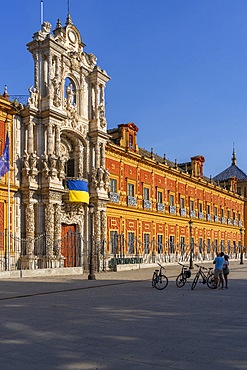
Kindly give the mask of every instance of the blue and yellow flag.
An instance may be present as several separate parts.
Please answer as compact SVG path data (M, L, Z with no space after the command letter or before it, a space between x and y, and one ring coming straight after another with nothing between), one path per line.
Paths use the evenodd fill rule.
M72 202L80 202L89 204L89 199L88 184L86 181L80 180L68 180L69 196L69 201Z
M0 177L4 176L10 169L9 156L9 137L7 132L6 139L4 150L2 156L0 158Z

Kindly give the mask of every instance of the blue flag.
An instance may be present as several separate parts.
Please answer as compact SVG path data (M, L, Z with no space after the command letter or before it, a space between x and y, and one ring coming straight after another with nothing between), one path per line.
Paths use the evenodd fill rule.
M2 156L0 158L0 177L2 177L10 170L9 155L9 137L7 132L6 139L4 150Z
M81 202L89 204L89 199L88 184L86 181L80 180L68 180L69 196L69 201L72 202Z

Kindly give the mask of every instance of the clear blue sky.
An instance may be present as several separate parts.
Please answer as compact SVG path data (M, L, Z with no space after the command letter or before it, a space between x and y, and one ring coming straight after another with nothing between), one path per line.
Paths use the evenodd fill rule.
M247 171L247 0L70 0L70 12L73 22L80 32L86 46L85 51L97 55L98 65L107 71L111 78L106 90L107 114L108 128L116 127L120 123L133 122L139 127L138 145L148 150L153 146L154 152L171 160L181 162L189 161L191 156L200 154L205 157L204 171L207 176L214 176L229 166L234 143L237 156L237 164L243 171ZM2 94L6 83L9 94L28 94L28 89L33 83L33 63L31 54L26 50L26 43L32 40L32 34L40 29L40 0L0 0L1 18L0 89ZM54 29L58 18L65 24L68 0L44 0L44 20L50 22Z

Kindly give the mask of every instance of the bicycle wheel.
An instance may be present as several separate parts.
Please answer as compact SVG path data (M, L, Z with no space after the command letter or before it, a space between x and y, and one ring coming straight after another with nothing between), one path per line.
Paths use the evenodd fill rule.
M181 273L177 276L176 281L176 286L179 288L183 287L185 285L186 281L186 279L185 279L183 274Z
M152 287L155 287L156 282L157 278L157 273L155 272L153 273L152 282Z
M168 279L165 275L161 274L162 275L158 275L155 282L155 285L154 285L156 289L161 290L165 289L167 287L168 283Z
M214 274L212 274L208 276L207 281L207 285L210 289L214 289L215 287L214 282L215 278L214 280Z
M197 273L193 281L191 286L191 290L193 290L195 288L199 278L199 274Z

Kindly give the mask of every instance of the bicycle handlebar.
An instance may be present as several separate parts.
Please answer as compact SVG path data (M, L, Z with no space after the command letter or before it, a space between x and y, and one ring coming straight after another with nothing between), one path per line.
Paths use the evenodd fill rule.
M195 264L195 266L197 266L199 268L203 269L208 270L208 268L200 265Z
M178 264L185 268L190 268L188 266L181 264L183 263L178 262Z

